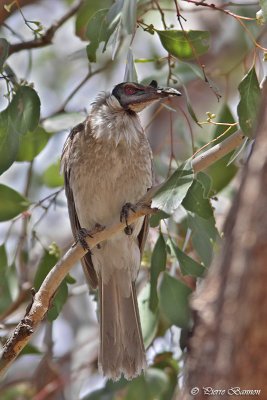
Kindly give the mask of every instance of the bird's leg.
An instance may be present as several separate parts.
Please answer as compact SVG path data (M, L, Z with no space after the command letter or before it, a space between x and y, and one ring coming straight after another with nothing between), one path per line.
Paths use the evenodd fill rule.
M128 224L128 220L130 212L131 211L135 213L136 211L136 205L133 204L128 202L127 204L126 202L122 208L120 215L120 222L125 222L126 226L124 230L125 234L127 235L131 235L133 232L133 228L132 226Z
M95 233L97 233L105 229L105 226L103 226L99 224L95 224L95 227L91 230L89 230L85 228L80 228L78 232L77 231L76 240L77 238L76 244L78 241L83 248L83 249L88 251L91 255L92 253L87 243L86 238L88 237L93 238ZM98 244L97 247L99 248Z

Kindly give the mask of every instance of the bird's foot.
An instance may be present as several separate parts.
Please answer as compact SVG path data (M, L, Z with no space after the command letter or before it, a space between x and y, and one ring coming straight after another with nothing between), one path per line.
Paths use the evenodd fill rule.
M91 237L89 238L93 238L95 234L105 229L105 226L99 224L95 224L95 227L91 230L89 230L85 228L80 228L77 234L77 240L83 248L83 249L88 251L91 255L92 253L87 243L86 238ZM99 249L98 245L97 246Z
M128 224L128 220L130 212L131 211L135 213L136 211L136 207L134 204L130 203L125 203L123 207L122 208L120 215L120 222L125 222L126 226L124 230L125 234L127 235L131 235L133 232L133 226L132 226Z
M85 228L80 228L77 234L77 242L82 246L84 250L86 250L91 253L91 251L87 243L86 238L90 237L91 239L93 236L90 231Z

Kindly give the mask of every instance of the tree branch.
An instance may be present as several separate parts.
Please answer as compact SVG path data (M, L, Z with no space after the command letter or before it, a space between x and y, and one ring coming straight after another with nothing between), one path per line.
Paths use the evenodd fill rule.
M69 9L67 13L61 17L58 21L51 25L41 37L31 40L14 44L9 45L9 55L20 51L43 47L52 44L52 41L55 34L58 29L69 19L76 13L82 4L84 0L79 0L73 7Z
M74 264L85 255L87 251L83 249L78 242L70 248L49 273L43 282L39 290L35 295L31 308L26 315L20 322L5 344L0 362L0 375L3 374L14 361L20 352L26 345L29 341L32 335L36 330L45 316L49 308L51 299L62 281L69 272ZM213 148L200 155L193 160L193 168L196 173L207 167L237 147L242 143L244 136L239 132L237 132ZM101 227L96 227L91 233L93 237L88 237L86 240L89 248L93 248L98 244L108 239L125 228L125 223L117 223L113 225L105 228ZM128 223L132 225L139 217L154 213L158 210L151 209L150 204L154 195L163 184L161 184L150 189L147 193L137 204L137 211L129 216Z

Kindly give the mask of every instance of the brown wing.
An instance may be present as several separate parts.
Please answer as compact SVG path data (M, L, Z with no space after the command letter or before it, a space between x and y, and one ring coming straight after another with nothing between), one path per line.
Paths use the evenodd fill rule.
M144 221L142 227L138 236L139 248L140 248L141 258L142 258L143 253L145 245L146 240L148 235L149 227L149 223L150 217L148 214L146 217L145 215ZM152 180L152 185L154 181L154 172L152 155L151 153L151 162ZM148 190L150 189L149 187Z
M71 150L72 142L75 134L83 130L84 128L84 124L80 124L73 128L64 146L61 160L63 167L64 173L65 191L67 200L69 216L71 225L72 232L75 239L77 239L78 232L81 228L75 207L74 197L69 182L70 170L67 166L68 164L68 160ZM81 260L85 275L88 282L90 286L94 289L98 286L98 281L96 273L92 261L91 256L88 252Z

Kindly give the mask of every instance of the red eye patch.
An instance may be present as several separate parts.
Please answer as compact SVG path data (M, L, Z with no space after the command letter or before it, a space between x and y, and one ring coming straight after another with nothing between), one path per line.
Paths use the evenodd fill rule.
M124 89L126 95L132 95L136 93L137 91L137 89L131 86L126 86Z

